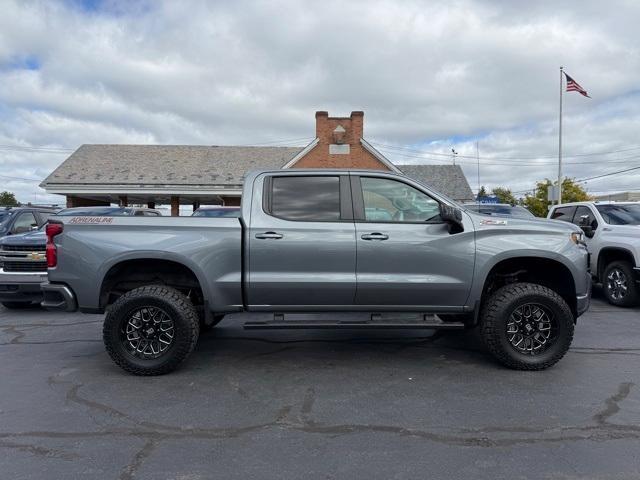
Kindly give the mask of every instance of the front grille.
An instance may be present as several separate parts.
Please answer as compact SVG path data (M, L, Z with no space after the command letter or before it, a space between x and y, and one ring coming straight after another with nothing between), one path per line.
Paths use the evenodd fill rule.
M47 272L47 266L46 262L10 262L4 261L4 272Z
M16 251L37 252L44 252L46 249L45 245L3 245L0 249L7 251Z

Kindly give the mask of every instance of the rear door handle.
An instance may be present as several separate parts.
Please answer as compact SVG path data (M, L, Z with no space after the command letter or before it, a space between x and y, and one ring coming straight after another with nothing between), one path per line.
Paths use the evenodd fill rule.
M365 234L361 235L361 239L366 240L378 240L383 241L381 240L386 240L390 237L388 235L377 232L373 232L375 233Z
M260 239L279 239L283 238L283 235L272 231L267 231L269 232L259 233L255 235L255 238Z

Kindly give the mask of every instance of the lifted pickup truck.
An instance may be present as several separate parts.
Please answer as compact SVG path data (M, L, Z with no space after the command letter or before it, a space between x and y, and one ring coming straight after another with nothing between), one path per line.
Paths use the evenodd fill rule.
M47 253L49 283L43 285L43 307L106 314L103 330L104 345L114 361L126 371L144 376L170 372L192 353L201 330L213 326L228 312L273 312L273 320L247 322L244 328L406 328L449 329L478 327L490 352L503 364L514 369L539 370L555 364L569 349L576 320L589 306L591 285L582 231L574 225L556 221L495 218L466 211L451 200L404 176L374 171L294 169L248 173L245 181L240 218L143 218L65 217L47 225ZM338 321L334 312L351 312L349 321ZM324 313L326 318L308 318L310 313Z
M626 308L640 304L640 202L590 202L586 201L556 205L551 208L548 215L550 218L573 223L582 229L585 234L587 247L590 253L590 269L595 281L602 283L604 293L609 303Z

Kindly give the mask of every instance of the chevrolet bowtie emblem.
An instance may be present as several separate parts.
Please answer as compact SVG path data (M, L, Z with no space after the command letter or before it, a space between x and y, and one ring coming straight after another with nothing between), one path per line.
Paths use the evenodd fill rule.
M32 260L43 260L45 259L45 255L42 253L36 252L32 252L28 254L28 258Z

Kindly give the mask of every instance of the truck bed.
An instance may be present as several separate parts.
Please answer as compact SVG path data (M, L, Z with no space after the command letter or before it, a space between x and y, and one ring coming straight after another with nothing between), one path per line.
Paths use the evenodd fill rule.
M48 269L49 281L67 283L80 299L79 309L95 313L103 310L100 301L100 286L110 270L129 260L144 261L167 261L186 266L195 274L206 297L216 301L208 307L220 311L233 311L242 309L242 226L239 218L175 217L59 217L58 221L64 225L64 234L57 239L58 265L64 265L63 270L56 267Z

